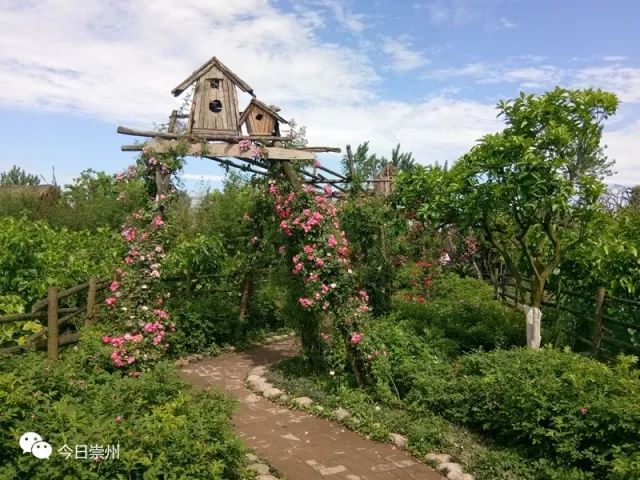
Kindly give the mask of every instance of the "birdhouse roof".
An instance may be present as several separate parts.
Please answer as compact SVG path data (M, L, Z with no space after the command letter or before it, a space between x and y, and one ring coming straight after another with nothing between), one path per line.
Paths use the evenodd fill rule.
M249 104L240 117L239 121L239 125L241 125L245 122L250 111L252 105L257 107L267 112L273 116L279 121L283 123L289 124L289 122L280 116L277 112L276 108L272 106L268 106L255 98L252 98Z
M395 176L396 172L396 168L393 164L389 163L387 163L376 176L375 178L378 179L387 178Z
M213 66L215 66L227 75L233 82L238 87L245 92L255 97L253 90L248 84L241 79L214 56L208 61L195 71L179 85L170 92L175 96L179 95L209 70Z

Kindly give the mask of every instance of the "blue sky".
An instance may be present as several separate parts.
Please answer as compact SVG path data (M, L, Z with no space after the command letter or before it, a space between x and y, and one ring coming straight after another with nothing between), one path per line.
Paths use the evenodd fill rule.
M638 19L640 15L640 2L629 0L600 1L460 0L398 1L296 0L184 0L180 2L131 0L0 0L0 171L17 164L50 180L55 167L57 182L65 184L85 168L116 172L130 164L133 155L121 152L119 146L134 140L114 133L119 124L147 129L166 120L168 113L181 103L168 92L214 54L252 86L261 100L281 106L283 115L307 126L310 145L341 146L369 140L374 151L385 154L399 141L423 163L452 161L469 149L480 136L502 128L493 108L498 99L514 97L520 90L536 93L558 86L606 88L617 93L622 102L618 115L605 126L605 142L619 172L611 181L628 184L640 183L640 74ZM207 160L188 159L185 184L192 191L203 188L198 179L204 177L213 188L220 185L221 170ZM332 167L338 164L338 155L323 155L321 160Z

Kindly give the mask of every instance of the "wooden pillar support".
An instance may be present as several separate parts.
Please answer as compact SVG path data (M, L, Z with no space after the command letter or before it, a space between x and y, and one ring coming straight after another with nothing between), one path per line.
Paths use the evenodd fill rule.
M601 347L604 329L604 311L605 289L604 287L598 287L596 293L595 318L594 330L592 339L593 347L593 354L594 358L599 358L601 353Z
M98 278L92 276L89 281L89 285L88 289L86 311L85 324L90 325L94 323L94 319L95 311L97 290L98 282Z
M49 287L47 299L48 307L47 336L47 351L49 360L53 361L57 361L59 356L59 341L58 318L58 289L55 287Z

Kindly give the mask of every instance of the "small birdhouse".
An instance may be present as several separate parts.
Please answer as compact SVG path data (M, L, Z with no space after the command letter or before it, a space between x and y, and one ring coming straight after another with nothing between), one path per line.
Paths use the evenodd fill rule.
M195 88L188 125L187 132L191 134L218 134L239 135L239 112L237 92L236 87L253 96L253 89L230 70L214 56L172 91L173 96L178 96L195 82Z
M245 125L249 135L280 136L279 122L290 124L277 113L279 109L273 106L268 106L255 98L253 98L250 103L242 114L239 121L240 128Z

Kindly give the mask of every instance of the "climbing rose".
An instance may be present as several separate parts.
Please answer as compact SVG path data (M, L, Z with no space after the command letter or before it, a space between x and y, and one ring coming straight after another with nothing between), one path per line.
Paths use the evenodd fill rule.
M360 343L364 336L364 334L360 332L356 332L352 334L351 339L350 341L352 345L356 345L359 343Z
M117 302L117 298L115 297L108 297L105 301L106 305L110 307L114 306Z
M154 223L153 221L154 226L159 227L165 224L164 223L164 222L159 214L157 214L154 219Z
M309 308L312 304L313 306L313 301L310 299L304 297L300 297L298 300L298 301L302 307L303 308Z
M328 245L330 247L334 247L337 245L337 241L334 235L332 233L330 236L329 234Z
M110 291L114 292L118 290L120 286L119 282L118 282L114 280L110 285L109 287Z

